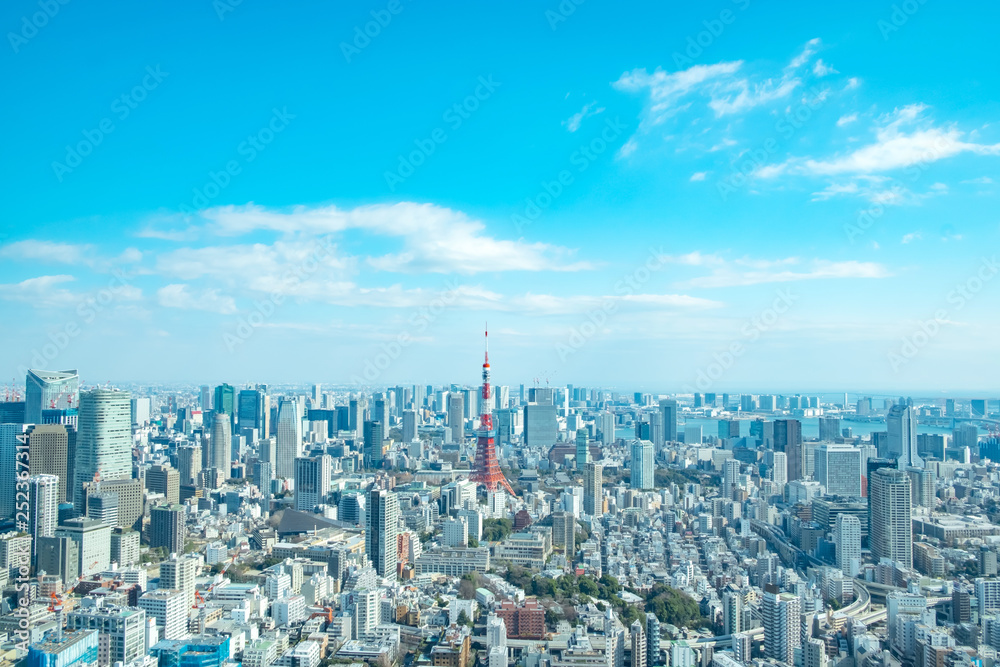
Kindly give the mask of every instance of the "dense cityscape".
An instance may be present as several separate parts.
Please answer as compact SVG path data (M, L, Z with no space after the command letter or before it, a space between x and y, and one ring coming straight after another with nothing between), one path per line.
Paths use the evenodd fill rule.
M446 667L735 667L741 665L932 667L991 664L1000 648L1000 614L997 401L993 399L693 393L670 396L573 386L492 386L488 352L479 385L362 387L302 386L81 387L77 371L30 370L0 405L0 474L5 478L0 559L6 582L0 628L5 633L4 662L52 666L312 667L360 663Z
M11 0L0 3L3 152L0 167L0 667L1000 667L1000 206L1000 69L995 52L998 0L803 3L714 0L699 2L317 0L107 2Z

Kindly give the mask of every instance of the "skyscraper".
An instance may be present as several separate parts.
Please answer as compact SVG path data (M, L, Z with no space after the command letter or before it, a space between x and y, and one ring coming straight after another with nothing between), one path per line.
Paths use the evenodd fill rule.
M59 478L53 475L37 475L29 478L28 483L28 531L32 538L32 559L37 555L38 540L41 537L53 537L58 521L58 514Z
M30 370L26 372L25 415L25 423L41 424L45 422L43 412L49 410L71 410L77 408L78 404L79 384L79 377L76 370L59 371L37 370Z
M411 443L417 436L417 412L413 410L404 410L402 414L402 441L405 443Z
M300 455L302 439L301 422L296 399L290 398L282 398L278 407L276 443L277 442L275 475L280 478L291 479L294 475L294 461Z
M724 634L731 635L742 631L743 601L743 597L742 593L734 588L725 590L723 594L723 618Z
M365 532L366 552L371 559L378 574L384 577L395 578L398 559L397 548L398 522L400 513L398 496L386 489L374 488L369 493L367 512L367 523Z
M225 383L216 387L214 391L213 409L216 414L221 413L230 416L231 423L235 421L236 411L236 393L234 387Z
M380 467L382 460L382 452L384 436L384 430L383 423L378 421L365 421L363 429L364 461L364 467L369 469Z
M834 442L841 435L840 431L841 425L841 421L839 417L820 417L818 421L819 433L819 437L820 441Z
M132 467L131 398L128 392L104 389L95 389L80 394L78 430L74 464L74 503L81 514L85 510L83 487L85 483L90 482L99 474L101 479L127 479L131 477Z
M178 469L180 476L179 483L186 486L196 484L200 472L202 468L201 463L201 446L197 445L182 446L178 448Z
M588 515L594 518L600 518L603 513L603 495L602 486L603 482L602 477L603 468L601 464L597 463L588 463L585 468L584 473L584 512Z
M761 607L762 611L764 631L764 656L790 665L794 664L795 648L801 646L801 605L800 598L792 594L779 592L776 586L768 584L765 588Z
M331 488L332 459L326 455L309 458L302 457L295 459L295 483L294 492L295 509L301 511L312 511L316 506L326 502Z
M836 560L837 566L845 575L854 576L861 561L861 522L857 517L845 513L837 514L835 530Z
M214 468L221 473L224 479L229 478L232 458L232 427L231 414L215 412L212 421L211 435L205 457L204 469Z
M815 456L814 477L826 490L826 495L857 497L862 497L862 455L861 450L851 445L822 442L815 448Z
M655 488L654 448L653 443L647 440L634 440L631 445L630 476L630 485L632 489L641 490L647 490Z
M159 547L165 547L167 553L183 553L185 532L184 527L185 508L181 505L160 505L153 508L150 513L151 520L150 525L150 546L154 548Z
M451 393L448 398L448 422L451 432L451 437L453 442L462 442L464 438L464 396L460 393Z
M613 413L609 412L604 412L599 415L599 422L598 422L601 441L606 445L613 444L615 440L615 417Z
M0 517L13 519L15 515L16 497L15 497L18 472L17 467L19 450L24 447L24 432L26 427L21 424L6 423L0 425Z
M589 439L586 429L577 429L575 437L576 451L576 466L578 470L582 470L589 461Z
M152 465L146 475L146 488L151 492L163 494L165 499L168 504L174 504L179 502L179 489L181 480L181 476L178 470L172 468L168 465L158 465Z
M901 470L911 466L916 467L923 467L923 462L918 453L917 436L917 413L911 405L896 404L892 407L886 417L887 434L886 447L886 458L894 458L898 460L897 467Z
M879 468L872 473L869 483L870 533L870 547L873 556L877 562L884 558L902 562L907 568L912 567L912 532L910 479L906 472L891 468Z
M659 403L660 413L661 411L664 434L664 440L667 442L676 442L678 438L677 413L677 401L673 399L662 399Z
M265 426L267 407L266 395L259 389L242 389L238 395L238 421L240 430L247 428L257 428L261 436L266 436Z
M741 469L741 461L734 459L729 459L724 462L722 481L722 496L727 499L732 499L733 490L738 486Z
M804 478L806 469L805 454L801 432L801 422L794 419L780 419L774 421L774 451L785 452L787 462L787 478L789 482Z

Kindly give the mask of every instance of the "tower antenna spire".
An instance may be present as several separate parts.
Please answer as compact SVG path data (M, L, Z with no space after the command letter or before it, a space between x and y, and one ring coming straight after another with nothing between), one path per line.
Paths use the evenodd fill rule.
M515 495L509 483L503 475L497 458L495 446L492 415L493 409L493 395L490 376L490 366L488 356L488 321L484 331L485 350L480 397L481 410L479 434L477 440L476 456L469 480L484 485L489 492L496 492L501 485L511 496Z

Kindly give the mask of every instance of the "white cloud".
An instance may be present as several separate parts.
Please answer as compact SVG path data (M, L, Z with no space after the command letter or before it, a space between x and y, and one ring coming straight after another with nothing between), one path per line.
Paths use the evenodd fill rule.
M30 260L46 263L79 264L87 264L94 251L94 246L87 244L73 244L30 239L11 243L0 248L0 256L13 259Z
M605 109L604 107L594 108L597 103L594 101L582 107L580 112L573 114L570 118L563 122L569 132L576 132L580 127L583 120L588 117L602 113Z
M967 184L986 185L994 183L993 179L987 176L983 176L977 178L960 181L962 182L960 183Z
M822 61L822 59L818 59L814 66L813 71L814 74L819 77L823 77L832 74L840 73L835 69Z
M578 271L593 268L589 262L571 260L573 250L540 242L531 243L521 240L503 240L487 235L485 224L461 212L433 205L404 202L341 209L334 206L314 207L297 206L287 211L272 211L256 205L218 207L201 213L208 229L221 236L235 236L257 231L281 232L287 238L295 234L301 238L340 234L354 229L377 236L397 238L402 241L402 251L364 259L369 266L383 271L402 273L453 273L472 274L481 272L524 271Z
M904 235L901 240L901 244L908 244L912 242L917 240L921 240L923 237L922 233L918 232L912 232Z
M803 263L796 257L781 258L774 260L762 260L745 257L729 261L716 254L704 255L697 251L678 257L668 258L676 264L711 268L710 274L693 278L682 282L683 286L698 288L714 288L823 279L884 278L890 275L887 269L879 263L850 261L811 260L803 269L795 270L791 268Z
M848 124L855 122L858 118L858 113L854 113L848 114L842 116L838 119L836 123L838 127L841 127Z
M693 182L696 181L704 181L707 175L707 172L696 172L691 175L689 180Z
M744 61L734 61L708 65L695 65L686 70L670 73L658 68L651 74L645 69L637 69L624 73L613 85L616 89L629 92L640 92L648 88L649 104L643 122L655 125L668 118L679 100L689 94L700 90L705 84L729 77L738 71Z
M1000 155L1000 144L987 145L964 141L962 132L954 127L937 127L922 118L927 107L918 103L897 109L892 113L882 117L875 128L875 142L844 155L825 159L793 158L770 169L761 169L756 174L763 178L769 178L785 172L814 175L875 174L913 166L923 167L937 161L967 152L980 155Z
M157 292L158 301L161 306L168 308L174 308L186 310L199 310L223 314L232 314L237 312L235 300L230 296L224 296L214 289L204 289L193 293L186 284L171 284L160 288Z
M79 297L60 285L75 281L75 277L70 275L48 275L27 279L15 284L0 284L0 298L7 300L28 303L36 307L62 307L72 305L79 301Z

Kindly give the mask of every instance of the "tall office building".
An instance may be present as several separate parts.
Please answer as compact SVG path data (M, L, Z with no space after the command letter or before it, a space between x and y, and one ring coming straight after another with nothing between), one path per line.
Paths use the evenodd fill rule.
M212 410L212 397L211 388L207 385L202 385L200 388L199 403L202 412L206 412Z
M181 476L178 470L174 469L167 465L162 465L158 464L153 466L146 472L146 489L154 493L163 494L168 504L175 504L179 502L179 491L181 480Z
M59 371L35 370L29 369L26 374L25 411L24 422L34 424L42 424L46 422L43 412L51 410L56 411L68 411L78 408L79 382L79 377L76 370Z
M654 667L661 664L660 657L660 645L661 639L660 624L658 619L654 613L648 612L645 617L645 631L647 644L646 657L648 667Z
M799 597L790 593L781 593L773 584L768 584L765 588L761 607L762 611L764 631L764 656L789 665L794 664L795 649L801 645L801 603Z
M832 442L841 436L841 421L839 417L818 417L819 439L821 441Z
M552 544L563 548L566 557L571 563L575 552L575 531L576 523L574 515L570 512L560 511L552 512Z
M581 471L589 461L590 457L589 448L589 439L586 429L577 429L575 436L576 453L575 458L576 468Z
M147 617L156 619L157 625L160 629L161 638L167 640L184 638L188 633L188 611L190 607L184 591L163 588L145 592L138 600L138 605L145 613Z
M413 410L404 410L402 414L402 439L403 443L409 443L416 439L417 435L417 412Z
M245 428L256 428L261 435L266 437L266 415L269 408L266 395L261 389L242 389L238 395L238 423L241 431Z
M185 533L185 508L181 505L160 505L153 508L150 513L150 546L154 548L164 547L167 553L183 553Z
M311 511L318 505L326 503L331 490L332 460L329 456L323 455L310 458L302 457L295 459L295 480L294 495L295 509L301 511Z
M925 468L921 467L910 467L905 469L911 481L911 499L912 505L933 508L935 507L936 479L935 469L930 467Z
M598 428L601 441L606 445L614 444L615 438L615 415L610 412L602 412L598 418Z
M78 426L74 462L74 502L79 512L85 511L84 484L92 481L97 477L107 480L131 478L132 468L131 396L128 392L103 389L95 389L80 394Z
M588 515L594 518L600 518L603 514L603 492L602 488L603 482L603 466L598 463L588 463L585 468L584 473L584 496L583 500L584 512Z
M276 464L275 473L278 478L291 479L294 475L294 461L301 453L302 439L301 420L296 399L286 398L280 400L278 408L276 442Z
M369 469L381 467L384 436L384 427L382 422L374 421L365 421L363 427L363 441L364 449L363 453L364 461L364 467Z
M70 432L64 424L36 424L28 427L27 433L29 448L29 475L55 475L59 481L59 502L67 502L67 490L70 486L69 473L69 442ZM72 502L72 493L68 498Z
M17 465L19 460L18 453L25 448L24 435L26 427L22 424L6 423L0 425L0 518L13 519L15 515L16 503L16 485L18 473Z
M662 418L664 433L664 440L667 442L678 442L678 436L677 401L673 399L662 399L659 403L659 407Z
M58 522L59 488L59 478L53 475L37 475L28 478L28 531L32 538L32 554L33 560L37 553L38 541L40 537L53 537Z
M213 417L210 440L204 454L203 469L214 468L222 474L223 480L231 477L232 447L232 429L231 414L216 412Z
M836 496L862 497L862 487L863 463L861 450L851 445L822 442L815 448L814 477L825 489L827 495Z
M398 496L387 489L373 488L369 493L367 509L367 522L365 534L366 544L366 552L371 559L378 574L384 577L395 578L398 559L397 550L398 521L400 513Z
M657 410L647 413L649 433L648 439L654 444L654 449L658 450L662 449L665 441L664 436L663 415L661 411ZM637 432L637 437L640 437Z
M178 448L178 462L179 484L187 486L196 484L200 472L202 468L201 463L201 446L197 445L186 445Z
M158 587L166 589L182 590L189 605L193 605L195 601L196 578L198 562L197 557L172 553L168 559L159 563L160 581Z
M213 409L216 414L221 413L229 416L231 423L235 421L236 413L236 393L234 387L225 383L216 387L214 391Z
M654 450L653 443L647 440L634 440L631 445L630 474L630 485L632 489L641 490L647 490L655 488Z
M794 419L780 419L774 421L774 447L775 451L786 453L787 467L787 478L789 482L805 478L806 463L801 431L801 422Z
M901 562L908 568L912 567L912 531L910 478L905 471L891 468L879 468L872 473L869 483L870 531L870 549L877 563L883 558Z
M861 521L855 516L842 513L837 515L834 534L835 538L837 567L846 575L855 577L861 563Z
M771 464L768 470L769 478L777 485L785 485L788 481L788 476L787 453L775 451L770 454L771 460Z
M451 431L451 438L453 442L462 442L464 438L464 421L465 415L464 398L461 393L451 393L448 398L448 424Z
M559 440L559 428L556 409L551 403L545 404L524 404L523 413L523 431L524 441L527 446L549 448Z
M738 487L741 470L741 461L734 459L729 459L724 462L722 480L722 496L727 499L732 499L734 489Z
M100 606L78 607L66 615L66 626L69 631L84 630L100 632L100 656L97 663L106 665L127 664L142 657L146 652L145 632L146 628L146 613L140 609L114 606L106 603Z
M54 536L68 538L76 542L79 554L77 564L79 574L84 576L107 570L110 565L110 538L112 527L88 518L81 517L66 520L54 530Z
M879 452L880 457L897 459L897 466L900 470L910 466L917 467L923 467L923 462L918 453L917 432L917 416L916 411L911 405L897 404L890 409L886 417L887 434L885 454Z

